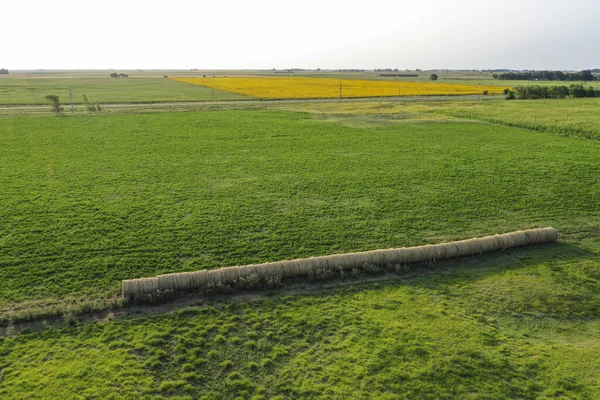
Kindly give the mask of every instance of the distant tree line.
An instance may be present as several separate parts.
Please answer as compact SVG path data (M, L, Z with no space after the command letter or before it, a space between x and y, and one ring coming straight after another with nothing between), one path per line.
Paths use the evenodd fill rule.
M365 72L365 70L363 69L340 69L336 70L333 71L337 72Z
M9 71L6 69L2 69L4 68L0 69L0 74L9 74Z
M416 74L404 74L400 73L396 74L392 73L382 73L378 75L382 77L417 77L420 75Z
M128 74L122 73L112 73L111 72L110 77L115 78L128 78Z
M591 70L584 70L579 72L571 72L564 73L561 71L537 71L515 72L509 72L498 74L494 73L492 75L494 79L503 80L533 80L556 81L592 81L596 79Z
M576 98L591 97L600 97L600 90L597 90L590 86L587 87L581 84L573 84L568 87L566 86L520 86L514 87L514 91L505 88L504 92L508 100L517 99L552 99L565 98L569 96Z

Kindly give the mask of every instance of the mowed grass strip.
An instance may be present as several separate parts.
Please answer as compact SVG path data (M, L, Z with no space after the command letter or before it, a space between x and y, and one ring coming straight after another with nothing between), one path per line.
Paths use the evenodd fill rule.
M173 78L173 80L217 89L228 92L256 98L269 99L287 99L334 98L340 97L340 83L342 87L342 97L347 98L399 96L455 95L466 95L483 94L484 90L491 94L501 94L505 88L497 86L413 82L401 82L349 79L321 78L293 77L221 77L217 78Z
M66 117L41 116L0 118L0 282L0 304L5 308L19 301L50 298L94 298L119 293L121 280L172 272L187 271L348 252L426 244L541 226L553 226L563 234L598 229L599 142L578 140L508 127L474 123L407 122L401 125L355 128L312 118L309 114L272 111L220 111L216 112Z

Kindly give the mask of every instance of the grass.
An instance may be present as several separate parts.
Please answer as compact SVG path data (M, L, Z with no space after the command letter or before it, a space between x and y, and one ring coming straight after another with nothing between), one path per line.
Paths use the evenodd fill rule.
M401 122L407 120L444 120L448 117L488 122L496 124L588 139L600 139L600 117L596 111L600 105L600 99L593 98L579 99L570 99L558 100L542 100L510 101L494 99L480 99L476 101L465 100L457 101L395 101L324 103L310 103L277 105L280 110L307 112L324 119L355 127L364 127Z
M598 137L590 114L596 103L590 100L560 102L382 102L275 105L277 109L164 113L55 116L5 116L0 121L0 309L23 313L20 319L37 318L36 311L26 307L49 305L51 313L62 314L64 325L20 329L0 323L0 398L286 399L290 398L489 399L598 398L600 298L599 142L566 135ZM437 242L547 225L558 228L561 242L427 265L391 280L361 281L350 274L332 281L228 297L206 298L176 313L147 308L153 315L125 313L80 323L75 313L122 306L116 297L121 279L255 262ZM589 136L565 128L564 121L588 129ZM555 107L565 118L553 119L544 109Z
M554 226L563 234L598 228L599 144L519 129L468 122L453 123L406 120L403 124L353 128L306 114L276 111L221 111L217 112L167 114L11 117L1 119L0 210L0 306L6 309L19 302L110 298L120 291L120 280L166 273L392 247L425 244L541 226Z
M0 78L0 105L41 104L47 104L45 96L51 94L58 95L66 110L70 105L70 98L69 87L72 88L74 104L82 104L84 93L91 102L97 102L101 104L130 103L179 102L244 99L244 96L233 94L198 86L187 85L173 80L159 77L151 78L128 78L124 79L110 78L107 73L107 77L75 77L71 76L59 77L8 77Z
M16 334L7 329L0 341L0 396L18 399L66 397L159 398L170 397L212 399L315 398L466 399L548 399L558 397L592 399L600 396L597 380L600 352L597 342L600 306L598 265L600 252L596 233L595 240L571 238L562 243L508 251L481 258L472 258L396 281L356 284L320 292L299 294L280 292L271 299L213 302L170 314L112 320Z
M442 107L441 113L461 118L480 120L506 125L590 139L600 139L600 117L597 111L600 106L600 98L583 99L548 100L540 101L507 101L468 103L455 103L448 107Z

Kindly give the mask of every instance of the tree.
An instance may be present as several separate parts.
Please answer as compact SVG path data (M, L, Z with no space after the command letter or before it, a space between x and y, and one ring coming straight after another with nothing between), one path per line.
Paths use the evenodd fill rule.
M118 78L119 76L119 74L115 72L114 72L109 75L113 78Z
M433 81L437 81L438 79L438 75L434 73L435 74L431 74L430 77L430 79Z
M1 70L0 68L0 74L9 74L9 71L6 69L2 68Z
M60 103L59 97L55 95L48 95L44 98L50 102L52 111L56 113L60 113L63 109L63 108Z
M593 81L595 78L591 72L590 70L584 70L580 73L583 81Z

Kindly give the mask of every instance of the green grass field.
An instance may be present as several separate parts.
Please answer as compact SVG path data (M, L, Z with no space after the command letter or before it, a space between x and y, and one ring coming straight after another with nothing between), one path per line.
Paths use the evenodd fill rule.
M37 104L48 104L44 97L51 94L57 95L66 109L70 107L70 97L69 86L72 89L74 104L82 104L84 93L91 102L97 102L101 104L128 103L177 102L245 99L241 95L214 90L205 87L189 85L160 77L148 78L110 78L108 72L106 77L45 76L41 77L0 77L0 105Z
M32 299L105 296L118 293L120 280L160 273L243 264L343 252L428 243L552 224L562 232L577 232L598 218L597 197L599 188L598 141L588 142L512 128L475 123L407 122L400 126L352 128L305 114L276 111L225 111L219 112L124 115L45 116L5 118L0 121L2 127L0 217L4 221L0 233L0 279L7 284L0 287L0 305Z
M0 128L0 313L33 305L100 299L118 294L121 279L173 272L353 251L440 242L540 226L555 226L561 235L559 243L512 250L417 267L407 274L367 281L352 276L257 293L198 300L198 305L181 311L138 315L134 313L66 326L36 326L20 331L10 324L0 323L0 397L19 399L44 398L329 399L539 399L562 398L593 399L600 397L600 346L596 335L600 326L600 143L593 113L597 99L564 101L400 102L370 102L276 105L269 109L166 113L3 116Z

